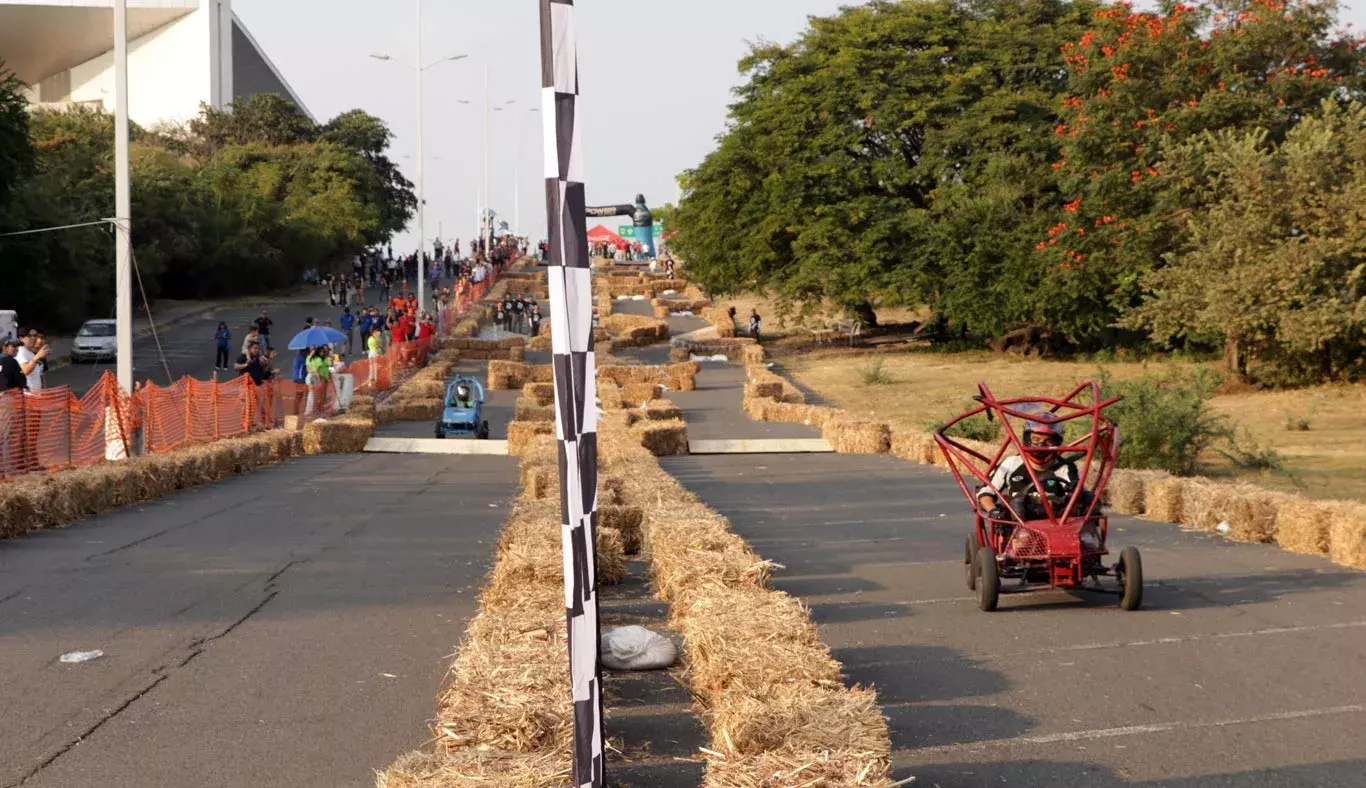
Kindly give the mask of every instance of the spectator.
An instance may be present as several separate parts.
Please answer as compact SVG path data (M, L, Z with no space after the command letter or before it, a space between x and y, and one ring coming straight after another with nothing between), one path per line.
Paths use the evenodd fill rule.
M328 346L320 346L312 349L306 361L306 374L305 383L307 387L308 399L304 415L312 414L316 408L325 408L329 400L326 389L330 387L331 373L331 364Z
M36 392L43 390L43 372L41 364L48 354L50 349L44 346L40 346L39 333L34 329L30 329L23 337L22 345L18 351L16 358L24 375L27 379L27 391Z
M249 328L247 334L241 347L241 355L247 355L249 346L253 343L261 343L258 326L254 323Z
M533 303L531 310L530 321L530 334L532 337L539 336L540 332L540 328L542 321L542 315L541 308L539 303Z
M221 370L226 371L230 360L229 350L231 338L231 333L226 322L219 322L215 336L216 344L215 371Z
M523 330L524 320L524 313L527 307L524 295L511 300L511 324L510 329L520 334Z
M419 325L417 339L420 340L426 340L431 338L435 332L435 324L431 317L430 313L423 313L421 321Z
M272 377L272 370L268 367L266 358L261 355L260 341L249 341L246 352L239 357L234 368L240 373L248 375L256 385L260 385Z
M263 309L260 316L256 319L255 324L259 333L261 342L267 350L273 349L271 342L271 328L274 322L267 316L267 311Z
M346 335L346 353L349 357L354 351L354 332L356 320L349 307L344 308L339 324L342 330Z
M0 343L0 392L12 390L21 390L27 387L27 379L16 357L20 345L19 341L12 337L5 337Z
M370 334L366 342L367 358L369 361L369 380L372 385L376 382L379 365L379 361L382 354L381 332L375 328Z
M757 341L760 339L761 327L761 317L755 308L749 319L749 329L751 337Z

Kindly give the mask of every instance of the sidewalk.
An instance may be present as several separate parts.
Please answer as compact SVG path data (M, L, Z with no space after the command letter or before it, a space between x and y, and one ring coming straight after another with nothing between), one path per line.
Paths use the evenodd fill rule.
M293 292L255 297L250 296L208 301L161 300L154 306L152 314L158 332L193 319L212 311L246 305L270 305L326 303L327 290L311 286L304 286ZM48 362L49 370L63 368L71 363L70 353L74 342L74 335L50 335L47 340L52 349ZM144 338L154 333L152 323L145 311L139 311L133 318L133 340Z

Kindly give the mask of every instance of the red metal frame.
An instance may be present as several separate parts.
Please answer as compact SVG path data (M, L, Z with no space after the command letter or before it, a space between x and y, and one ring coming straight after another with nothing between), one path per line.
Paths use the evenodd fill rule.
M984 382L979 384L979 393L974 399L981 405L939 427L934 436L958 484L975 511L978 547L990 546L1008 562L1049 567L1050 586L1076 586L1083 581L1083 560L1107 555L1108 521L1095 513L1117 457L1119 438L1117 426L1102 413L1121 398L1102 399L1098 383L1087 381L1061 398L1029 397L996 400ZM1036 470L1027 462L1022 465L1038 493L1048 519L1027 521L990 479L1012 447L1022 457L1026 446L1011 419L1059 425L1089 417L1090 429L1083 435L1056 447L1032 447L1033 453L1084 455L1076 487L1060 513L1049 501ZM947 434L954 425L983 414L1000 421L1006 438L990 458ZM979 494L989 490L1015 519L994 521L980 512ZM1089 506L1083 514L1073 512L1096 468ZM1098 546L1087 546L1081 534L1091 523L1097 528ZM965 471L983 485L982 491L971 490L965 478ZM1000 529L989 527L998 524L1011 526L1010 538L996 538Z

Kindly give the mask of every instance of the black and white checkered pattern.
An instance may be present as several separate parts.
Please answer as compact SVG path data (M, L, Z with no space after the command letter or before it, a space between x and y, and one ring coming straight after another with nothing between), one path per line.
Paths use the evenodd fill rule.
M592 338L592 284L586 232L585 194L576 101L579 89L573 0L540 0L546 192L551 263L548 273L551 304L552 342L561 489L562 531L571 679L575 713L574 785L599 787L604 785L600 644L595 557L597 466L596 371Z

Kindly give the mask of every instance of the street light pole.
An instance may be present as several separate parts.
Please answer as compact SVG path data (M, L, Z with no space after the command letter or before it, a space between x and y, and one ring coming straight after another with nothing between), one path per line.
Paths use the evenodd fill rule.
M417 265L418 282L417 287L419 312L425 308L425 210L423 124L423 99L422 16L422 0L416 0L417 32L415 73L417 82L416 88L417 104L417 153L418 229L419 239Z
M486 64L484 72L484 120L485 154L484 170L485 180L485 213L483 219L486 226L486 254L492 256L493 230L490 214L491 210L491 158L489 84L489 69Z
M132 325L133 308L132 301L131 193L130 179L127 8L127 0L114 0L114 43L115 121L115 173L116 279L116 366L118 383L125 393L131 394L133 390Z

